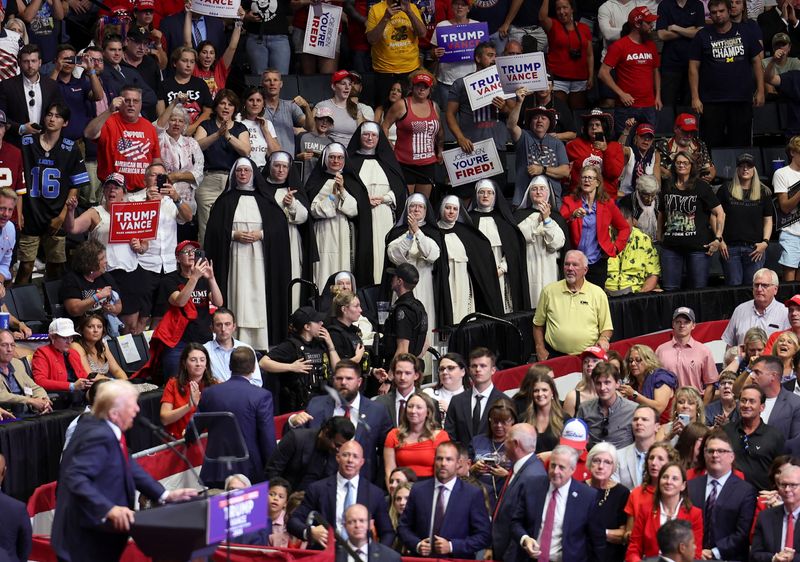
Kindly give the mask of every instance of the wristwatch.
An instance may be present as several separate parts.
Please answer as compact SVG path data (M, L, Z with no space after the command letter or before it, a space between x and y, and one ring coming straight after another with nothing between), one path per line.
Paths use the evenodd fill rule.
M633 393L631 397L634 401L638 399L639 393L637 391L633 391Z
M724 239L720 236L717 236L716 238L716 242L717 241L721 243L723 240Z

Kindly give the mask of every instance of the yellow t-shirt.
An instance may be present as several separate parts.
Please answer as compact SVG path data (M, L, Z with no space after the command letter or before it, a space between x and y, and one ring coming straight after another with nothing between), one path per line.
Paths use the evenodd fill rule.
M387 24L384 29L382 40L372 45L371 49L373 68L376 72L385 73L410 73L420 66L419 55L418 38L414 31L410 18L406 13L401 11L395 14ZM384 16L388 8L386 0L372 6L369 10L366 27L367 34L375 28ZM410 7L415 16L422 21L421 15L417 6L412 3Z

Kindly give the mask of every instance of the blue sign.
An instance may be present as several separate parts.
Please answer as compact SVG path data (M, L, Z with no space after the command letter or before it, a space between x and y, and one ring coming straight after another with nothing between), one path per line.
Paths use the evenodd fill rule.
M441 26L437 28L436 33L437 46L442 48L446 51L438 61L452 63L457 62L468 62L473 60L475 47L482 41L489 40L488 25L485 21L477 23L460 24L449 26Z
M268 483L264 482L241 490L235 490L222 494L210 497L208 501L207 544L224 541L230 536L231 542L235 542L235 538L243 534L257 531L266 528L268 523L268 500L269 488Z

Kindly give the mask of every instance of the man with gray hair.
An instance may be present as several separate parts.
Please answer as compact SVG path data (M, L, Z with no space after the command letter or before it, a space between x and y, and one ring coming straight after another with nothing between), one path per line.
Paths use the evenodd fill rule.
M501 490L494 512L492 530L492 560L504 560L507 552L512 559L516 557L517 544L511 540L510 531L511 519L519 501L519 497L525 493L526 487L538 477L546 477L547 472L543 464L535 454L537 439L537 432L533 425L526 423L518 423L509 430L505 440L505 447L506 457L513 463L512 468Z
M694 561L695 543L694 535L690 521L678 519L673 519L664 523L659 529L656 536L659 548L661 554L658 559L659 562L690 562Z
M789 323L786 306L775 298L778 290L779 278L775 271L765 268L756 270L752 278L752 289L753 299L742 303L736 307L721 338L730 347L743 345L745 334L749 328L756 327L762 328L769 335L789 328Z
M660 190L659 181L654 175L649 174L645 174L638 177L635 184L635 190L631 193L620 198L617 203L620 210L627 208L631 210L633 216L637 221L638 227L654 241L657 236L657 218L659 209L658 196Z
M571 250L565 255L563 267L564 279L548 284L541 292L533 321L533 332L536 354L539 362L553 355L578 355L588 348L595 345L608 350L613 328L607 296L603 289L586 280L588 269L588 260L584 253L578 250Z
M511 536L520 546L513 560L517 562L528 562L530 558L548 560L600 560L604 557L606 545L604 524L591 515L597 500L597 491L585 484L572 479L578 459L578 452L569 446L559 445L553 449L550 459L547 477L536 478L518 499L518 506L512 519ZM569 525L564 525L567 512L569 516Z
M136 489L158 503L183 501L197 495L197 491L189 488L168 491L141 468L129 453L124 432L130 429L139 410L138 393L130 382L121 380L109 380L102 385L95 398L91 416L85 416L78 425L74 437L63 454L58 482L56 506L51 542L58 559L67 562L85 560L118 560L127 544L130 527L134 522L134 502Z

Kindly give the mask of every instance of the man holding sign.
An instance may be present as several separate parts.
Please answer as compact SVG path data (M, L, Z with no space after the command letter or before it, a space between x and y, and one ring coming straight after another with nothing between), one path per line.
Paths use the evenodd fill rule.
M501 161L505 160L505 150L508 134L502 124L501 114L506 114L514 108L517 103L512 99L507 101L502 94L502 89L492 100L491 104L473 111L469 99L465 82L466 78L458 78L453 84L448 100L446 112L446 121L460 148L466 153L473 153L473 141L479 141L489 139L494 139ZM474 50L474 60L478 72L494 66L496 54L495 46L488 42L482 42Z
M370 43L374 70L376 74L375 91L378 99L384 99L393 83L401 76L416 70L420 65L419 37L426 37L427 30L418 7L408 0L381 0L369 9L366 27L366 39Z

